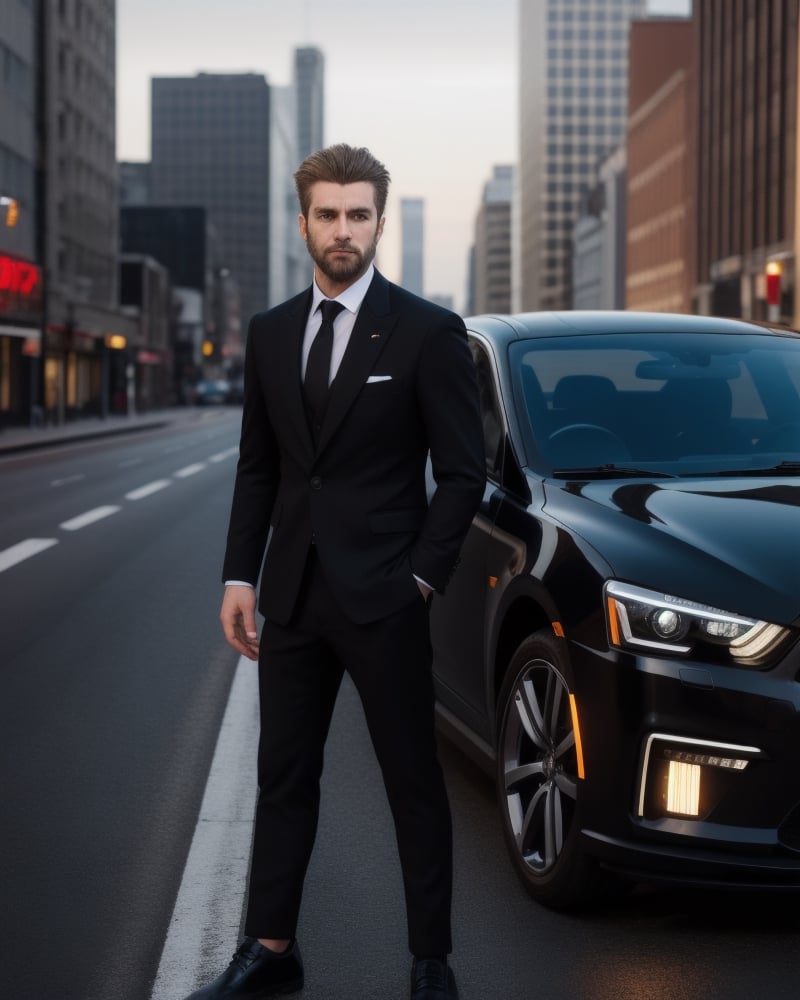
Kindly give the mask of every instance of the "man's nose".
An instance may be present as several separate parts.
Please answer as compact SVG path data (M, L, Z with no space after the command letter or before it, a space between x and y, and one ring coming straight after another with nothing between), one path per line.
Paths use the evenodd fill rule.
M335 234L337 239L342 240L349 240L351 236L350 222L347 216L344 214L337 218L336 230Z

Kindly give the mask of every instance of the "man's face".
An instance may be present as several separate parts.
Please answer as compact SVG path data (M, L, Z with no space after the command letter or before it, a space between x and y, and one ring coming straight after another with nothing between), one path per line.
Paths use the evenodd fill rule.
M377 246L383 231L384 219L377 216L373 185L367 181L343 185L320 181L312 186L308 217L299 216L300 231L316 267L318 284L326 294L332 294L333 289L343 290L363 275L374 259Z

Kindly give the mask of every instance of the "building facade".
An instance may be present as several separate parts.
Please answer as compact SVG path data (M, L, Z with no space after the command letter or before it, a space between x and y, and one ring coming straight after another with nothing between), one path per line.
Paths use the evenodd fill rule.
M39 77L42 94L37 128L43 173L38 210L45 281L44 406L46 419L57 421L85 415L105 415L110 405L109 373L113 363L113 352L134 339L137 331L118 305L118 189L115 143L116 10L114 0L59 0L41 5Z
M513 192L513 167L508 165L494 166L492 176L484 186L481 204L476 218L474 252L472 275L474 290L471 302L472 309L476 314L489 313L507 313L511 311L511 211Z
M257 74L199 74L193 77L157 77L152 79L152 125L150 193L154 205L204 207L220 239L222 263L234 274L240 287L243 315L247 320L252 314L280 300L282 289L275 294L270 286L271 248L271 90L264 76Z
M626 243L627 209L626 188L626 146L621 144L599 164L596 183L586 192L579 217L574 228L572 309L625 309Z
M696 65L698 96L697 276L696 301L697 312L765 319L769 313L765 287L765 270L771 264L781 272L781 294L777 309L780 319L791 320L797 310L795 291L795 224L797 181L798 0L694 0L693 18L696 31Z
M572 251L573 229L585 190L593 181L598 162L624 139L627 113L628 31L631 19L645 16L647 0L617 0L613 3L599 3L594 0L521 0L519 7L519 159L513 213L513 307L515 311L570 307L572 299Z
M324 55L317 47L298 47L294 53L294 74L293 81L296 94L296 108L297 160L298 164L309 155L324 147Z
M35 148L36 138L36 25L33 5L25 0L1 0L0 5L0 66L4 68L0 90L0 286L0 426L28 423L35 399L38 379L42 315L42 273L36 238Z
M401 283L404 288L420 296L424 295L424 200L419 198L401 198Z
M629 73L628 172L627 199L628 209L627 264L625 303L629 309L693 313L696 278L696 239L698 234L696 200L697 158L696 154L697 96L694 80L693 47L694 29L690 20L645 20L632 24Z

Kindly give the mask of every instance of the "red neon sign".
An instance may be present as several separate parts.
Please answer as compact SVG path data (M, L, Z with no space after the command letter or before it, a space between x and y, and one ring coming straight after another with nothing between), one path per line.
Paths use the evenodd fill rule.
M11 314L23 317L29 317L37 314L41 306L42 290L41 271L39 267L22 259L0 254L0 314Z

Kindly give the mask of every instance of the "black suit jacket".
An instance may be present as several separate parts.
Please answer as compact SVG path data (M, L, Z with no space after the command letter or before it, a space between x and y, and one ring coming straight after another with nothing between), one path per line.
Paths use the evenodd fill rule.
M459 548L482 496L486 475L475 373L463 323L456 315L394 286L376 272L360 310L331 392L316 449L306 418L301 382L301 350L312 290L252 318L248 333L241 443L222 579L257 580L266 547L258 609L273 622L287 624L295 607L309 547L314 541L322 569L345 615L360 625L392 614L418 594L414 573L442 592L457 562ZM428 504L425 463L429 452L437 488Z

